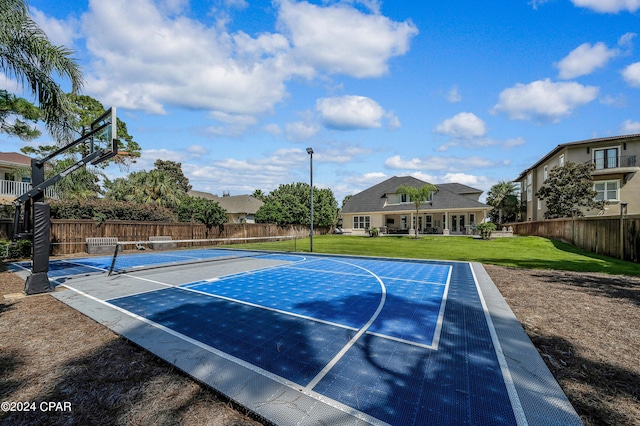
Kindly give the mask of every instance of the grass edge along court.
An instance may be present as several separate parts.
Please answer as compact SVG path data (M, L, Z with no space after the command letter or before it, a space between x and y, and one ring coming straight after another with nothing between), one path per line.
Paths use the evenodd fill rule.
M508 267L532 269L547 269L565 271L606 273L616 275L640 276L640 264L635 263L589 252L563 242L542 237L530 236L484 240L472 237L458 236L421 236L416 239L412 236L370 238L369 237L338 235L314 236L314 253L320 253L386 257L475 262ZM274 242L267 245L255 244L242 244L237 247L277 250L291 243ZM296 240L297 251L309 251L309 238Z
M531 344L528 342L529 348L528 352L533 356L527 362L523 362L524 353L520 353L523 351L518 351L518 353L510 353L513 349L513 342L517 340L519 342L517 346L521 348L522 341L529 341L520 327L520 335L517 339L513 340L513 330L510 329L515 325L519 328L517 321L514 316L506 322L512 324L505 329L508 330L512 330L505 334L509 337L509 343L501 346L498 342L496 346L496 353L511 354L503 358L503 363L512 362L516 363L506 369L507 373L506 376L512 375L511 371L513 371L514 378L514 383L518 383L521 389L518 393L526 394L530 396L520 398L522 405L527 407L526 411L527 415L518 415L516 414L521 411L515 409L517 422L505 423L508 424L527 424L527 418L529 418L528 424L537 424L533 420L537 418L539 419L549 415L549 413L541 414L535 412L540 405L539 403L531 403L546 393L545 399L549 397L549 393L553 394L553 388L558 396L559 400L564 401L565 405L569 403L564 398L564 396L555 382L546 369L546 367ZM219 378L214 378L214 384L198 376L198 371L202 372L202 369L207 370L203 365L202 362L197 362L195 366L192 365L190 369L188 366L178 364L181 362L175 354L164 356L160 353L158 351L162 352L165 348L154 348L157 344L154 345L153 340L149 338L149 334L144 332L142 336L132 333L135 335L127 335L127 327L118 331L117 329L124 323L131 321L140 320L140 318L133 317L133 320L131 318L131 314L126 314L120 311L118 320L111 317L107 320L103 319L95 318L96 312L100 315L104 315L107 311L103 305L105 300L109 300L113 297L111 295L107 297L99 296L99 292L104 292L105 282L104 285L97 285L102 288L98 293L90 294L92 291L86 292L83 290L76 289L76 293L72 295L68 292L58 292L54 295L62 300L64 300L68 303L87 314L93 317L99 321L107 324L116 331L144 347L146 347L153 352L182 369L193 375L195 377L208 383L217 389L228 395L229 392L219 389L220 385ZM499 294L484 271L481 265L475 264L473 267L474 275L477 274L481 276L481 279L474 278L474 280L478 286L488 279L488 284L489 288L482 291L495 295L487 302L481 297L483 307L480 311L484 311L490 323L493 317L496 326L493 332L495 334L505 335L504 330L505 312L509 311L503 300L500 302ZM545 384L542 388L537 388L536 392L532 392L532 389L536 389L536 386L532 386L531 382L527 381L523 382L515 379L523 374L526 375L531 373L531 371L527 372L527 368L531 368L532 365L536 365L535 360L546 372L546 380L550 380L550 382ZM235 399L232 395L232 399L236 400L241 399L238 402L259 413L265 414L266 407L270 407L278 413L283 413L283 408L281 404L286 400L273 401L273 404L265 404L264 400L260 399L260 407L255 407L255 401L244 401L236 395ZM308 413L302 417L303 420L301 424L316 424L311 420L315 417L318 422L322 421L327 413L322 410L311 410L314 414ZM275 423L282 424L297 424L300 420L300 419L293 421L293 419L285 417L285 418L278 417L279 415L274 418L273 416L265 415L267 419L271 418L273 420L278 419ZM375 417L369 418L365 415L364 417L355 416L347 417L348 421L347 424L354 419L360 419L356 421L365 421L361 424L372 423L376 424ZM503 304L497 308L499 309L498 314L493 311L490 315L487 310L489 306L493 306L493 299L497 293L498 305ZM96 281L95 276L89 279L85 279L85 283L89 282L93 283L89 287L93 288L92 292L96 290ZM182 347L179 342L175 344L182 349L179 349L173 346L173 351L179 351L184 352L185 339L182 339ZM138 282L144 282L145 286L155 280L154 279L138 277ZM320 404L325 399L320 394L320 398L312 399L312 405ZM428 415L430 411L432 417L435 416L434 419L439 417L433 411L435 406L431 406L427 411ZM258 381L268 380L268 375L258 375ZM447 418L450 420L454 419L445 416L453 414L439 413L443 421ZM329 398L329 403L328 407L334 407L331 409L335 409L333 399ZM158 326L152 326L152 330L148 330L152 335L151 331L158 333ZM132 293L137 293L147 291L136 288L135 290L131 289ZM75 285L73 279L72 278L68 284L71 289ZM571 423L579 424L579 419L576 423L576 417L571 417ZM474 358L473 350L467 353L470 359ZM237 380L233 379L231 385L232 387L237 385ZM292 389L290 386L287 390L288 392L295 391L295 385ZM344 406L343 409L339 409L341 416L345 414ZM87 308L88 305L94 305L98 303L98 307ZM167 337L166 335L161 338L161 341L166 342ZM225 371L229 371L230 365L227 365L223 370ZM187 362L193 362L192 357L187 357ZM120 285L117 291L121 291L124 286ZM471 417L477 420L473 423L478 423L477 419L482 417ZM403 418L407 419L411 419L415 417L408 416ZM268 387L274 384L262 384ZM360 395L361 399L365 397L364 393ZM425 415L424 409L420 415L423 416ZM248 372L244 372L240 375L245 378L244 374ZM139 324L132 328L138 329ZM297 395L297 398L302 398L302 395ZM195 376L193 371L194 367L196 371ZM299 406L296 405L296 410L299 410ZM541 377L541 376L536 373L536 377ZM310 395L303 394L306 398ZM558 405L557 400L553 405ZM184 270L180 273L184 276ZM416 424L422 424L419 422L413 422ZM478 290L481 295L480 288L478 287ZM251 389L256 386L251 385ZM549 383L556 384L551 386ZM347 407L346 412L350 411ZM225 362L230 361L227 358ZM215 370L219 373L221 370ZM112 311L109 315L113 315ZM231 365L239 365L231 363ZM477 416L480 414L476 413L475 415ZM212 353L210 350L209 355ZM504 365L502 367L504 370Z

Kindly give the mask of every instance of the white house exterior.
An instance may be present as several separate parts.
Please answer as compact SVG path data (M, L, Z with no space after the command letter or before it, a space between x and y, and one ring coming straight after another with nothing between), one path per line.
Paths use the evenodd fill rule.
M31 189L31 181L30 174L31 158L23 154L12 152L0 152L0 204L10 204L19 196L27 192Z
M462 184L452 183L435 185L438 190L428 202L422 203L417 215L415 205L409 198L398 193L397 189L402 185L412 186L418 188L428 183L412 177L398 177L394 176L351 197L341 211L342 225L343 231L356 235L366 235L370 229L377 228L382 234L414 234L416 226L420 234L442 234L461 235L470 234L475 225L486 220L492 207L478 201L482 191Z

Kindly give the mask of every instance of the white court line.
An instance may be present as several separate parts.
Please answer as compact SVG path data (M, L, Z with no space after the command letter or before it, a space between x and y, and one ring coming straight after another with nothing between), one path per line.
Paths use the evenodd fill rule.
M323 395L310 390L303 390L300 385L285 378L227 353L165 326L119 307L70 286L64 285L69 289L89 299L113 309L123 314L164 332L224 359L235 363L255 373L259 374L296 391L301 392L337 409L353 416L369 424L383 426L388 424L357 409ZM144 348L152 352L152 349Z
M368 272L377 279L381 287L382 294L380 302L377 309L369 320L356 334L334 357L305 387L306 390L310 390L314 388L338 362L367 330L377 318L382 310L386 301L386 288L383 281L374 273L360 266L339 260L335 260L333 261L351 265L364 270Z
M512 407L513 412L518 426L527 426L528 422L522 406L516 389L504 354L502 349L487 306L475 273L470 262L469 265L482 306L496 354L503 378Z
M452 274L453 266L449 266L449 271L444 291L441 300L440 310L438 316L436 327L434 331L432 343L433 348L436 350L438 349L443 323L445 308L448 296L449 287Z

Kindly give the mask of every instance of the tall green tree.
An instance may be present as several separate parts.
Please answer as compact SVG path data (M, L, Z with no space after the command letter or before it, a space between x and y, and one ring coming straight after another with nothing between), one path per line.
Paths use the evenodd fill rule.
M256 212L256 222L260 223L295 224L310 225L310 187L308 183L282 184L264 198L264 205ZM338 210L336 201L332 191L328 189L321 189L314 187L313 191L314 217L314 226L331 226L335 224Z
M30 140L39 137L41 133L34 124L40 119L41 112L35 105L23 98L17 97L4 90L0 90L0 133L5 133L11 136L15 136L23 140Z
M48 131L55 139L64 143L73 140L71 104L54 77L59 76L70 81L73 93L78 91L83 83L81 68L71 56L73 52L66 47L53 45L45 33L29 15L27 4L24 0L0 0L0 71L9 77L13 77L36 98L36 102L42 113L41 118L44 122Z
M518 187L514 182L500 181L492 186L487 194L486 203L494 208L498 215L493 222L500 224L507 222L516 220L519 209L519 203L517 193Z
M432 199L434 193L437 192L437 187L432 184L428 183L420 187L415 187L408 185L401 185L396 189L396 193L401 194L408 196L411 201L414 205L416 210L416 218L418 217L420 208L422 204ZM418 228L414 223L415 234L415 238L418 238Z
M188 222L193 221L204 224L207 228L206 233L208 239L211 228L222 225L227 222L227 212L216 201L198 197L187 196L182 199L178 205L177 211L179 220L183 222Z
M189 182L189 179L185 176L183 172L181 163L169 160L165 160L157 159L154 164L156 169L162 171L167 174L175 181L177 185L185 194L189 192L192 188Z
M258 199L264 202L266 195L261 189L255 189L253 193L251 194L252 196L253 197Z
M178 186L171 176L159 170L154 169L148 172L142 171L130 173L127 177L118 178L113 181L105 180L105 186L107 190L105 198L117 201L127 201L131 202L152 204L168 208L175 210L179 204L181 199L187 195Z
M578 164L571 162L565 162L565 165L561 167L556 166L549 173L549 175L543 186L537 191L536 196L545 202L547 209L543 216L548 219L555 218L572 217L574 213L578 216L585 215L581 208L600 210L604 209L606 201L596 201L597 192L594 189L593 179L591 175L594 166L591 164Z
M97 199L103 191L99 183L100 179L106 177L101 171L94 167L87 165L76 170L56 183L54 188L60 198L66 200L84 200ZM50 166L45 169L45 177L50 178L64 171L76 163L76 159L72 157L65 157L65 158L49 162Z
M106 108L98 100L86 95L68 94L67 96L70 101L73 115L73 126L79 136L90 131L90 124L107 111ZM112 161L117 164L127 166L135 162L141 155L141 148L139 145L128 132L126 123L117 116L116 128L118 143L118 152L124 153L115 156ZM104 164L109 164L109 160Z

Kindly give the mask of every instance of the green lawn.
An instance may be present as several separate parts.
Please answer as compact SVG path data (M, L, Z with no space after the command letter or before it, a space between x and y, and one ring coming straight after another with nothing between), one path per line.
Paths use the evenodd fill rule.
M334 235L313 237L313 252L331 254L351 254L356 255L443 260L472 261L489 264L520 268L549 269L585 272L598 272L640 276L640 264L618 260L610 257L594 254L555 240L537 237L498 238L490 240L482 240L471 237L421 237L417 239L410 237L380 237L376 238ZM288 250L309 251L309 238L294 241L286 241L278 243L269 243L269 247L256 244L244 245L245 247Z

